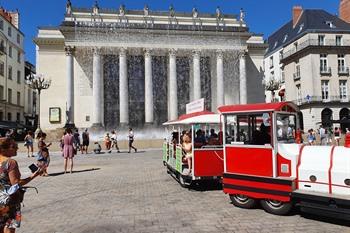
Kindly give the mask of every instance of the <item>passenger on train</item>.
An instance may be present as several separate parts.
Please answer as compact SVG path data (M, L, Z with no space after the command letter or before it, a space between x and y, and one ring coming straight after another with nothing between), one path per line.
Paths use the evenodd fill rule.
M189 133L186 133L185 135L184 133L182 146L184 153L185 151L185 157L187 161L188 167L188 171L183 175L189 175L191 173L192 165L192 142L191 137Z
M176 158L176 146L178 143L179 133L177 131L173 131L172 134L172 138L171 142L173 147L173 157Z
M208 144L211 145L218 145L220 144L219 141L218 133L217 135L214 129L211 129L210 131L210 135L208 140Z
M198 129L196 133L196 136L194 140L194 146L195 148L199 148L206 144L205 136L203 131L200 129Z

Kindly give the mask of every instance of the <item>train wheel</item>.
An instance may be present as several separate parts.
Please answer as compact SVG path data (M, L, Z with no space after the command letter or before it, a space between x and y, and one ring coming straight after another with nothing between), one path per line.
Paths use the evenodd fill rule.
M230 194L230 198L233 204L238 207L242 208L249 209L253 208L256 204L256 200L248 197L244 195L236 194Z
M275 200L265 199L267 200L261 200L261 204L264 210L268 212L269 213L277 215L285 215L289 213L292 208L292 203L290 202L283 202Z

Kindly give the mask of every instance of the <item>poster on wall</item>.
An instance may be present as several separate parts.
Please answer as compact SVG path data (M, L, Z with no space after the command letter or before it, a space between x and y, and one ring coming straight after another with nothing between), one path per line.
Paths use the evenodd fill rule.
M50 123L60 123L61 119L61 112L59 107L53 107L49 108L49 119Z

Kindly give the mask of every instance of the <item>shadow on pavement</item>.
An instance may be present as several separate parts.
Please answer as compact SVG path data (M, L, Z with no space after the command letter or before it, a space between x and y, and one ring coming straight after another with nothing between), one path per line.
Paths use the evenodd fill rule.
M209 181L200 181L195 183L191 185L189 189L195 191L203 191L201 192L210 191L215 191L222 190L222 184L219 182L212 181L208 180Z
M73 173L89 172L90 171L100 170L102 168L90 168L92 169L77 170L73 171ZM58 172L56 173L50 173L49 176L55 176L64 175L65 173L63 172ZM68 174L70 173L68 172L66 173Z
M350 227L350 222L346 220L334 218L328 216L324 216L312 214L311 213L301 212L300 215L305 218L308 219L316 221L325 222L332 224L336 224L337 225Z

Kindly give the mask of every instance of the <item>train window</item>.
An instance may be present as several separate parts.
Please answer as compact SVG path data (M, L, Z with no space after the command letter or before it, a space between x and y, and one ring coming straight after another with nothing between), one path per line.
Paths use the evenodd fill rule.
M291 114L277 114L277 119L276 117L277 123L276 121L277 125L276 129L277 131L276 133L278 142L289 143L293 143L295 142L296 122L296 116Z
M270 127L271 117L269 113L259 113L261 114L238 115L230 115L226 116L226 133L225 131L226 139L226 144L240 144L257 145L261 145L270 144L271 140Z

